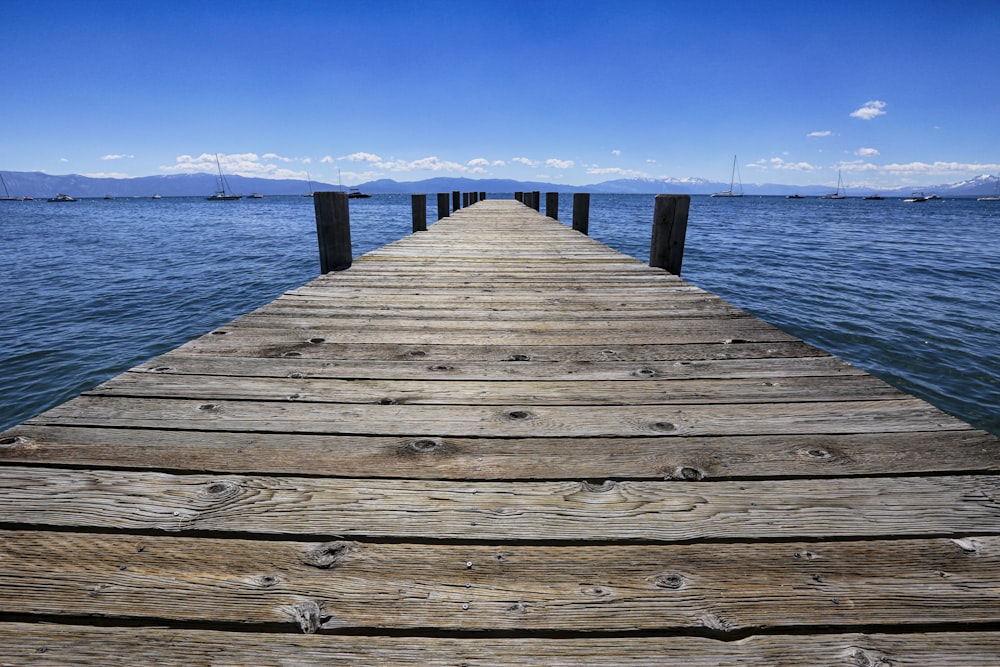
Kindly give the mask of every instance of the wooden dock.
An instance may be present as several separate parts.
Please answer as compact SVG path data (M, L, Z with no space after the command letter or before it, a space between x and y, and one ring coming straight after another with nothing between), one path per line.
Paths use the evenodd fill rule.
M720 298L608 248L518 202L486 200L459 211L429 228L355 260L351 269L330 274L0 435L0 665L809 665L867 667L1000 665L1000 441L737 309Z

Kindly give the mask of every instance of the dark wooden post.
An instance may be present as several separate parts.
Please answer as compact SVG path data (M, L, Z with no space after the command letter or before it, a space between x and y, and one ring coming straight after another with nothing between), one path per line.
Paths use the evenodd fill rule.
M558 220L558 206L559 196L558 192L546 192L546 215L554 220Z
M573 200L573 210L572 217L573 229L585 235L589 235L589 193L574 193Z
M653 267L662 268L675 275L680 275L685 241L690 202L690 195L670 195L662 194L655 197L654 215L649 264Z
M540 191L534 191L530 194L532 194L532 206L536 211L540 211Z
M452 191L452 210L455 211L459 210L461 207L460 191Z
M438 220L449 216L449 195L446 193L437 193Z
M466 193L462 193L462 207L464 208L469 206L469 193L465 192Z
M524 194L523 192L519 192L515 191L514 196L515 200L524 203Z
M320 257L321 273L345 270L352 265L352 253L350 229L348 195L344 192L315 192L313 197Z
M426 194L411 194L412 218L412 228L413 232L426 231Z
M479 200L481 201L485 201L487 198L487 193L485 192L480 192L479 195Z

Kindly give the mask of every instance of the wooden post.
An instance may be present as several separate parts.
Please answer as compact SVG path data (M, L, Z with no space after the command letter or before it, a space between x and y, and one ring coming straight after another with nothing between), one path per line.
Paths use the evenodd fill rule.
M480 192L479 195L479 200L481 201L485 201L487 198L487 193L485 192Z
M462 207L464 208L469 206L469 193L465 192L466 193L462 193Z
M426 194L414 194L411 196L412 216L412 228L413 232L426 231Z
M524 203L524 194L523 192L519 192L515 191L514 196L515 200L519 202Z
M558 204L559 196L558 192L546 192L546 215L554 220L558 220Z
M456 211L461 208L460 191L452 191L452 211Z
M348 197L346 192L315 192L313 197L320 257L321 273L345 270L352 265L352 253L350 229Z
M574 193L573 200L573 204L572 223L573 229L585 235L589 235L589 193Z
M536 211L540 211L540 191L532 191L532 206Z
M649 266L661 268L675 275L680 275L685 241L690 202L690 195L670 195L662 194L655 197L654 214Z
M438 220L449 216L449 197L448 193L437 193Z

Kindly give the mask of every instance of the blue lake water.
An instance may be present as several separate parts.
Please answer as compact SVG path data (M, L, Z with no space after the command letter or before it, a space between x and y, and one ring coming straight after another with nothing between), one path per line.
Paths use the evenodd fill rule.
M877 201L751 197L724 199L695 196L692 200L682 277L978 427L1000 434L1000 203L941 199L916 205L892 199ZM174 348L314 278L319 269L312 199L292 196L230 202L207 202L202 198L84 200L74 203L0 202L3 260L0 278L0 429L21 422L139 363ZM590 236L639 259L648 260L653 201L652 195L591 195ZM380 195L350 203L355 256L410 233L410 198L404 195ZM561 197L560 220L571 221L571 196ZM429 221L436 217L436 197L429 196Z

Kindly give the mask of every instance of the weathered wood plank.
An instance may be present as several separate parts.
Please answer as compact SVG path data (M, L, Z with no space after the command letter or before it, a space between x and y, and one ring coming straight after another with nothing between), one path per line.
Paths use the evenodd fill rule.
M218 334L204 336L178 347L175 353L193 355L202 354L265 358L281 358L335 360L419 360L425 362L443 362L447 365L466 361L513 362L521 361L602 363L606 361L628 362L784 358L823 355L818 350L801 341L771 341L723 340L704 343L637 345L597 345L589 344L575 345L505 344L495 341L488 345L460 345L436 341L417 345L396 342L376 343L363 342L353 343L299 335L295 332L270 332L268 336L247 337L246 332L237 339L228 335L223 327Z
M718 359L700 359L638 363L625 361L569 361L565 362L520 360L496 358L493 362L463 361L446 365L410 358L404 360L340 359L331 361L291 357L279 358L198 355L177 352L169 353L133 369L134 373L231 376L241 377L412 380L475 380L481 382L497 380L536 380L543 381L572 378L579 382L604 381L621 381L735 379L815 378L838 377L865 374L860 369L832 356L806 356Z
M730 667L753 665L773 667L800 667L804 665L828 665L832 667L891 665L897 667L996 667L1000 646L1000 633L988 631L934 632L883 634L762 635L731 642L701 637L524 638L340 636L325 634L247 633L157 628L124 628L71 625L0 623L0 653L20 667L133 667L138 664L178 667L286 666L315 667L343 664L358 667L412 666L417 667L511 667L574 667L597 664L642 667Z
M0 533L0 551L5 565L0 575L8 612L35 615L96 616L209 623L288 624L306 631L351 628L438 630L534 630L588 632L656 631L703 629L725 634L751 630L828 626L855 627L949 623L995 623L1000 621L1000 594L994 576L1000 564L1000 537L862 542L800 542L759 545L748 551L744 545L582 546L367 544L353 541L300 542L174 538L15 531Z
M820 384L812 377L688 380L604 381L515 381L495 380L491 382L454 380L448 381L238 377L224 376L126 373L100 385L85 394L95 396L143 397L210 400L284 401L349 404L468 405L506 405L510 404L619 406L736 403L782 403L849 400L896 400L906 397L902 392L869 375L830 376Z
M9 430L0 444L0 461L4 462L204 472L317 475L351 477L473 480L700 479L805 477L820 480L826 477L1000 472L1000 446L995 437L980 431L941 431L886 434L714 437L570 438L471 438L404 436L353 436L256 433L252 434L182 430L148 430L41 426L28 424Z
M971 427L917 399L791 403L752 403L701 405L564 406L527 404L490 406L379 404L328 404L275 401L151 399L84 395L54 408L29 421L36 424L224 431L378 435L408 435L500 437L535 437L726 436L816 434L848 434L940 430L967 430Z
M0 500L7 523L18 524L162 531L207 531L376 537L499 540L511 539L608 541L615 540L678 541L701 539L737 539L927 535L1000 532L1000 477L987 475L893 478L845 478L825 480L821 486L806 480L720 482L638 481L608 482L598 485L582 482L471 482L247 476L175 475L146 472L0 467Z

